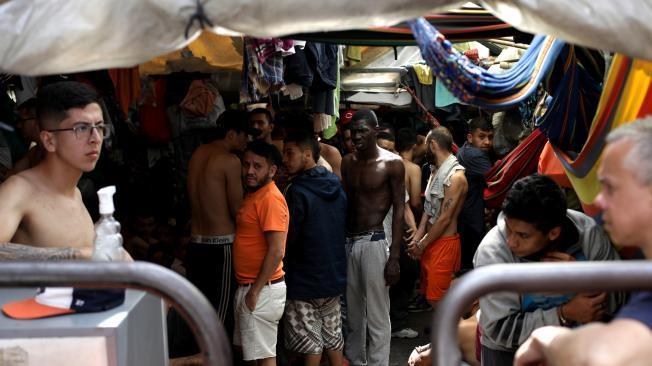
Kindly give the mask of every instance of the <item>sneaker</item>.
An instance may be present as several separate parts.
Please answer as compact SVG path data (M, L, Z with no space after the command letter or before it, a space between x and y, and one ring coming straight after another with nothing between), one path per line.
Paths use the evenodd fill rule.
M418 332L410 328L405 328L398 331L391 333L392 338L402 338L411 339L416 338L419 336Z
M418 301L412 304L408 305L407 310L411 313L426 312L431 311L433 310L429 303L424 299L420 300L422 301Z

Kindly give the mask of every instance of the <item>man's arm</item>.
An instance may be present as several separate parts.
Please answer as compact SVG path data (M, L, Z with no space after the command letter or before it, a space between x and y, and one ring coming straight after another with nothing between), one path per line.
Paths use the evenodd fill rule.
M255 309L259 294L263 287L270 279L278 267L283 258L284 252L284 244L288 233L281 231L265 231L265 237L268 247L262 266L255 281L246 295L245 300L246 306L252 311Z
M401 244L403 240L403 229L405 202L405 169L402 160L396 159L388 162L389 181L392 194L393 215L392 220L392 242L390 246L390 252L387 264L385 268L385 277L387 285L391 285L399 281L400 275L399 259L400 257Z
M226 162L226 166L224 168L226 179L226 189L229 211L232 217L235 221L235 218L243 200L243 189L241 179L241 165L239 159L234 156L229 156Z
M0 246L0 261L53 261L76 260L89 260L92 254L92 247L84 248L49 248L35 247L27 245L10 243L2 243Z
M410 165L406 164L407 173L409 177L408 181L409 183L408 191L409 197L409 205L411 208L415 217L416 218L420 218L423 208L421 201L421 180L422 176L421 171L418 166L414 165Z
M336 174L342 181L342 175L341 171L342 163L342 157L339 151L334 147L327 144L321 143L320 145L323 153L324 159L330 164L334 174Z
M0 243L6 243L11 241L19 227L24 215L24 204L29 201L29 189L27 189L28 182L23 178L19 176L12 176L0 186Z
M572 330L559 327L546 327L537 329L516 353L515 365L520 366L544 364L549 366L556 365L630 365L635 366L648 364L652 358L652 334L649 328L637 321L628 319L619 319L608 324L594 323Z
M463 174L459 171L451 177L451 185L448 187L444 187L444 195L440 211L439 216L425 235L421 238L420 247L423 249L435 240L439 239L446 229L451 223L453 220L458 207L463 204L466 194L467 185Z

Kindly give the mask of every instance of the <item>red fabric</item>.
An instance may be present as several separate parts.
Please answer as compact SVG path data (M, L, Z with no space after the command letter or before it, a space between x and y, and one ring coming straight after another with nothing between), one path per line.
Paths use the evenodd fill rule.
M165 107L165 101L166 79L159 79L151 82L146 91L144 89L143 103L139 110L139 115L141 123L141 132L151 143L168 143L171 139L171 130L167 118Z
M217 96L212 90L208 88L203 80L194 80L191 84L187 93L180 105L183 112L187 115L193 117L204 117L210 114L214 107L215 100Z
M508 190L509 190L514 182L521 178L532 174L536 172L540 154L546 144L547 138L539 129L535 129L525 140L506 156L497 162L485 176L487 186L484 191L485 208L500 208Z
M544 147L539 158L537 173L548 176L552 179L559 185L566 188L572 188L571 182L568 178L561 162L554 152L553 147L548 140Z

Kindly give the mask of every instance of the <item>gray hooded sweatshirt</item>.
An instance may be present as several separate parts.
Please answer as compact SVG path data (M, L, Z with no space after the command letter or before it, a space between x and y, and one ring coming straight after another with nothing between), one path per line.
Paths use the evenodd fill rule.
M506 351L515 351L529 336L537 328L549 325L561 325L557 313L557 307L569 300L574 294L523 294L504 292L495 292L480 298L480 324L482 331L481 345L495 350ZM602 228L590 217L580 212L568 210L567 217L576 228L579 234L579 240L564 251L575 255L578 260L599 261L618 260L619 256ZM532 261L513 255L506 242L504 213L500 213L497 225L491 229L481 242L475 254L474 261L474 268L492 264L525 263ZM624 301L623 293L610 293L608 297L608 314L613 314Z

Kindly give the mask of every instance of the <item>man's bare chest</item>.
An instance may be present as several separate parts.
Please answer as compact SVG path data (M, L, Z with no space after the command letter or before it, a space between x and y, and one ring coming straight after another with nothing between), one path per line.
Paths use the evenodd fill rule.
M30 204L16 235L20 242L37 246L48 247L86 247L93 244L94 236L94 225L88 212L81 201L62 199L45 199L41 197L35 199Z
M361 164L352 166L351 169L349 183L351 190L362 194L367 193L372 194L370 193L389 189L388 180L388 174L386 166L384 163L376 163L374 164Z

